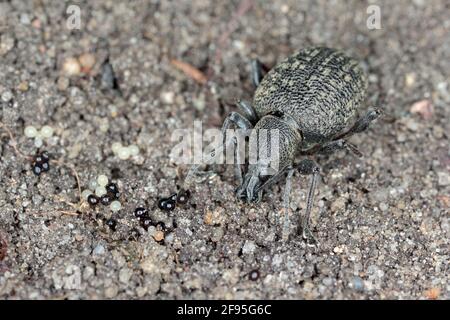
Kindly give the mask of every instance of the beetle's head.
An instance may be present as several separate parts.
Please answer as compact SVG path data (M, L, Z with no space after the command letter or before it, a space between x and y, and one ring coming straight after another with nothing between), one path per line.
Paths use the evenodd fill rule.
M253 202L259 202L262 197L262 189L263 183L267 181L270 176L266 174L266 169L267 167L261 164L256 164L254 165L249 165L249 170L245 175L242 184L237 188L236 192L236 196L240 199L248 203Z
M249 143L249 163L248 170L244 177L243 181L236 191L237 197L247 202L260 202L263 189L268 186L267 182L271 176L276 175L293 162L297 149L302 139L301 133L294 129L292 124L288 123L281 115L267 115L261 119L255 126L251 133Z

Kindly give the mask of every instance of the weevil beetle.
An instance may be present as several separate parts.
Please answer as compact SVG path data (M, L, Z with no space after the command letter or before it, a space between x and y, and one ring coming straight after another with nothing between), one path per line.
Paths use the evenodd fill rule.
M355 121L356 114L365 97L367 86L366 76L356 60L335 49L320 47L315 47L302 50L279 63L264 76L262 76L262 64L257 60L252 61L252 80L256 88L252 104L238 100L237 105L242 113L231 112L225 120L222 129L223 133L233 126L244 130L278 129L280 137L279 144L279 171L270 176L263 174L267 168L267 163L249 164L243 177L241 164L235 165L239 186L236 190L237 197L247 202L257 202L261 200L262 192L285 175L287 176L283 200L285 214L282 237L286 240L289 235L289 224L288 213L291 182L294 170L304 175L312 175L307 200L307 206L300 226L304 238L315 240L309 228L309 223L315 190L320 174L319 166L308 157L295 164L296 156L308 156L320 153L325 154L344 149L350 150L357 155L361 155L357 148L345 140L352 135L366 130L371 122L377 118L381 112L377 109L369 110L365 115ZM191 167L185 182L198 172L199 165Z

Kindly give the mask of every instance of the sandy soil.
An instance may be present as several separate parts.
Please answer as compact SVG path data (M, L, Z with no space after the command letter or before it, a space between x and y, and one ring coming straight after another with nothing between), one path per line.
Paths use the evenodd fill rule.
M450 151L448 142L450 90L450 26L448 1L374 1L381 9L381 30L367 29L367 4L360 1L258 1L241 16L240 1L176 1L75 1L81 9L81 30L67 29L67 1L1 1L0 6L0 233L0 297L6 299L28 298L209 299L222 298L317 299L449 299L449 257ZM323 168L313 213L313 231L320 243L311 247L295 234L288 243L280 240L282 183L273 187L259 205L246 205L236 200L231 169L202 184L195 185L189 205L168 213L157 209L156 198L169 195L180 181L176 173L185 171L170 160L171 134L175 129L192 127L194 120L202 120L205 128L220 127L225 115L237 109L230 103L236 98L251 99L253 91L249 76L249 58L258 57L270 67L298 49L316 44L339 48L362 60L370 77L369 93L363 109L376 104L386 113L367 132L351 138L366 156L360 160L345 152L316 159ZM74 168L83 189L101 172L118 182L123 208L115 214L102 205L92 209L80 202ZM52 153L51 170L37 177L28 158L36 153L34 141L23 134L25 126L49 125L56 131L52 138L45 140L43 149ZM155 241L156 229L142 230L132 211L139 205L146 205L153 221L163 221L167 228L164 242ZM308 180L295 174L291 205L293 223L304 211ZM138 144L141 154L129 160L120 160L111 150L111 143ZM210 77L210 85L201 84L172 64L171 59L184 62ZM105 74L104 61L108 56L118 84L114 89L101 76ZM104 223L110 217L118 222L115 232ZM259 270L260 278L253 282L248 276L252 270ZM81 59L84 68L80 68L71 58Z

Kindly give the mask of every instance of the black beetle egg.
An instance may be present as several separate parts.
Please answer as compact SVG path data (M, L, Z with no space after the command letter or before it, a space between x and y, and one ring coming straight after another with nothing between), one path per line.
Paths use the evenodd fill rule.
M120 195L120 194L119 192L113 193L108 192L109 195L116 200L119 199Z
M40 155L37 155L34 159L37 164L41 164L42 163L47 161Z
M41 167L43 172L46 172L50 170L50 166L48 162L44 162L40 164Z
M43 170L42 169L41 165L36 163L37 164L34 164L32 169L34 174L38 176L42 173Z
M50 160L50 156L48 152L46 151L42 151L40 156L41 156L42 159L46 162L48 162Z
M163 203L164 209L163 210L167 211L171 211L175 209L176 202L171 199L167 200Z
M110 183L106 185L106 188L105 186L107 192L113 194L119 193L119 190L116 184L114 183Z
M169 195L169 199L173 200L174 201L178 200L177 199L177 193L172 194L170 197Z
M114 219L111 218L106 221L106 225L113 231L117 230L116 229L117 223L118 222Z
M99 199L96 195L92 194L88 196L87 200L90 205L93 206L97 205L99 203Z
M252 281L257 281L259 279L260 275L259 271L257 270L252 270L249 274L249 279Z
M139 219L140 219L147 216L148 215L148 211L144 208L143 207L139 207L137 208L136 208L134 212L134 216Z
M162 210L164 210L165 209L164 204L166 200L167 202L167 199L163 198L162 198L158 200L158 208Z
M107 206L108 205L112 202L111 196L108 194L104 194L106 195L101 196L100 201L103 205Z
M141 219L140 218L141 224L141 225L146 231L152 224L153 226L153 223L151 219L148 217L146 216Z
M190 191L188 190L184 191L181 191L177 196L177 200L176 198L177 203L182 204L186 204L188 201L190 197Z

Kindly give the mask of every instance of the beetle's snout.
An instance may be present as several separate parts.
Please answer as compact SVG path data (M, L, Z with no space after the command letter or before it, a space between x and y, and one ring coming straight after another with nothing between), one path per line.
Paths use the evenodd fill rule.
M236 191L236 196L240 199L248 203L255 202L259 202L261 199L262 191L259 190L260 185L261 187L261 182L258 176L248 175L247 175L244 180L242 184L243 185L240 185Z

